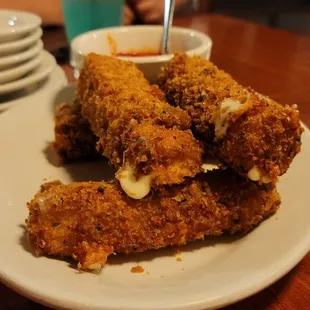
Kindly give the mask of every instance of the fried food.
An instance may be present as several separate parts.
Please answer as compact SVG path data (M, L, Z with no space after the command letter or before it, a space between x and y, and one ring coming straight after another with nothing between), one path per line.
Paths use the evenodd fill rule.
M52 146L62 163L69 163L74 161L91 160L102 158L102 156L96 149L97 138L92 132L88 121L82 116L80 103L76 100L72 104L66 103L60 105L56 108L55 123L54 132L55 130L55 140ZM161 100L165 100L165 94L156 85L152 85L152 93Z
M176 245L183 245L191 241L202 239L206 236L217 236L227 233L232 234L248 232L264 219L274 213L280 205L280 199L275 187L271 185L262 185L248 180L229 170L201 174L179 185L157 188L152 195L140 200L131 199L122 191L119 185L115 180L108 183L100 182L83 182L64 185L59 182L45 184L28 204L29 210L29 216L26 221L29 240L37 255L48 255L66 257L72 257L78 261L78 268L85 269L96 269L105 264L108 256L113 253L134 253Z
M213 64L207 60L196 56L190 57L184 54L178 54L170 62L161 73L159 79L159 85L164 91L169 102L173 105L178 106L188 112L192 119L194 135L204 142L209 155L216 157L239 173L261 183L275 182L279 176L286 172L295 156L300 151L302 130L297 109L287 106L282 106L272 100L238 84L230 75L220 70Z
M88 121L82 117L80 104L77 101L72 104L65 103L58 106L56 110L54 131L55 133L55 140L52 146L63 164L74 161L99 159L101 156L96 149L97 138L91 131Z
M201 171L202 155L203 151L201 145L193 136L190 130L191 122L189 115L181 109L171 106L161 98L161 93L156 86L151 86L134 64L110 57L93 54L89 54L86 58L84 67L78 81L77 96L82 105L82 115L89 121L92 130L98 139L98 148L101 153L108 158L113 166L118 169L117 177L126 193L133 198L140 199L147 195L150 189L166 184L171 185L183 182L186 177L193 177Z

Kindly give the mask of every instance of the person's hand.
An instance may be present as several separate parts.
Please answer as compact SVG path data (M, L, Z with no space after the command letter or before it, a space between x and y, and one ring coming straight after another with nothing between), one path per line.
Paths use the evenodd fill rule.
M135 17L133 12L128 5L125 5L124 10L124 23L125 25L129 25L132 24L135 18Z
M164 11L164 0L138 0L134 0L134 3L135 7L141 18L145 23L157 23L161 21Z
M135 8L139 14L141 19L146 23L158 23L162 22L162 20L164 13L164 0L132 0L133 4ZM189 0L176 0L176 7L179 7L185 4Z

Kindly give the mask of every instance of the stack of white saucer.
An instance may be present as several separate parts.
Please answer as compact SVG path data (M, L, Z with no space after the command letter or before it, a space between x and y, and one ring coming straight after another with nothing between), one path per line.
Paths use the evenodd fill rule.
M55 68L56 64L54 57L44 50L41 38L42 34L41 23L41 18L34 14L27 12L4 10L0 10L0 98L5 94L7 95L34 85L46 78L52 73Z

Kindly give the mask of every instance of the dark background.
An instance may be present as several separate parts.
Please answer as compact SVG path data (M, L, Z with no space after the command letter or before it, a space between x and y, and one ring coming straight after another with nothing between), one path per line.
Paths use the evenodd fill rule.
M207 13L205 12L215 13L232 16L252 21L261 24L283 29L297 33L310 35L310 0L192 0L190 5L192 10L198 13ZM186 14L189 12L188 8L178 14Z

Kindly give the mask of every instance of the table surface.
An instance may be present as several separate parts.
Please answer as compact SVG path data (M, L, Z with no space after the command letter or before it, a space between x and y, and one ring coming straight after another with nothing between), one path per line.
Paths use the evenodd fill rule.
M212 15L202 15L177 18L174 24L196 29L209 34L212 38L214 43L212 54L212 60L221 68L232 74L241 84L252 87L256 90L284 104L297 104L300 110L302 120L310 127L310 37L305 37L243 21L222 16ZM274 284L261 292L238 303L225 308L225 310L244 310L248 309L257 310L265 309L272 310L286 309L291 310L296 309L303 310L310 309L310 252L290 273ZM48 309L28 300L0 284L0 309L11 310L16 309ZM63 29L49 29L44 32L43 38L47 51L67 44ZM69 79L72 80L72 70L69 65L62 65Z

